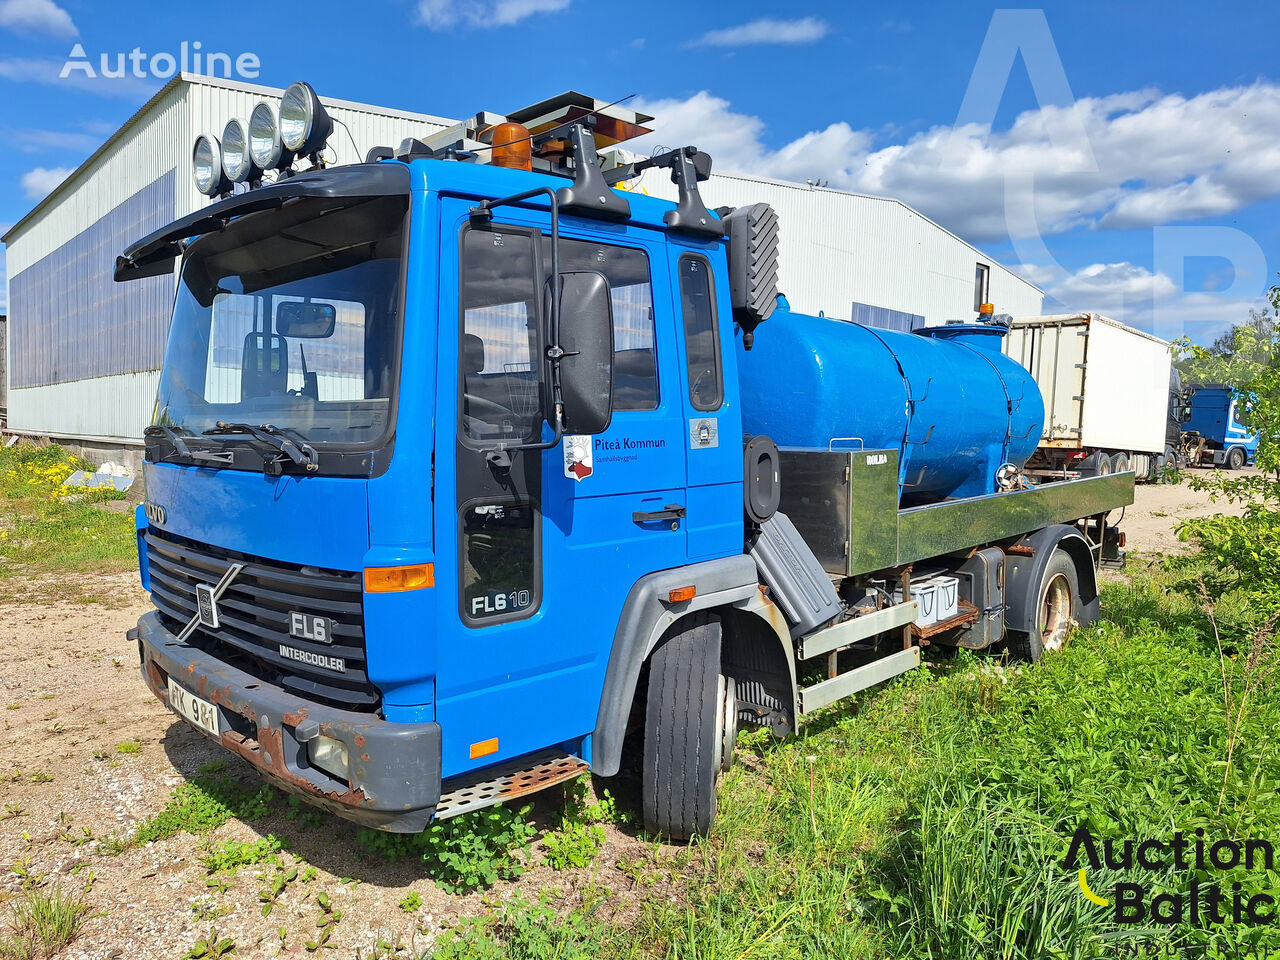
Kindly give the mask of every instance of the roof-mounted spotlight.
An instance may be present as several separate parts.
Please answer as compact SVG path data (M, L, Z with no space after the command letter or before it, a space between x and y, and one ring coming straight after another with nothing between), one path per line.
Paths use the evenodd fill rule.
M217 137L210 134L203 134L196 139L193 149L193 178L198 191L205 196L212 197L230 192L232 186L223 169L221 145Z
M281 137L275 108L270 102L260 101L254 108L250 116L248 130L249 151L254 163L263 170L285 170L293 163L294 153L285 149Z
M255 163L250 153L248 135L244 121L232 118L225 126L221 142L222 154L222 168L228 180L233 183L252 182L259 181L262 176L262 168Z
M279 131L284 148L298 155L313 155L323 149L332 130L333 123L310 85L300 81L290 85L283 96L279 114Z

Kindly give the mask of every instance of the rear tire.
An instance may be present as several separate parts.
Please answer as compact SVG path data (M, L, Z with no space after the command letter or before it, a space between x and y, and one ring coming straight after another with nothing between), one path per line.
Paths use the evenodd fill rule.
M697 613L674 626L672 634L651 655L646 706L642 790L645 829L675 841L710 833L716 810L716 792L719 774L730 765L736 730L736 698L733 681L720 673L721 623L713 613Z
M1245 450L1241 447L1234 447L1229 450L1225 459L1226 469L1237 470L1241 469L1246 465L1247 457Z
M1110 459L1111 473L1119 473L1128 472L1131 467L1128 455L1124 453L1115 453Z
M1073 559L1063 550L1057 547L1042 573L1035 596L1035 626L1031 632L1009 631L1005 645L1013 659L1034 662L1040 661L1046 654L1060 651L1065 645L1070 630L1079 620L1081 613L1078 574Z
M1096 462L1095 475L1098 476L1110 475L1113 471L1113 460L1104 453L1100 452L1095 454Z

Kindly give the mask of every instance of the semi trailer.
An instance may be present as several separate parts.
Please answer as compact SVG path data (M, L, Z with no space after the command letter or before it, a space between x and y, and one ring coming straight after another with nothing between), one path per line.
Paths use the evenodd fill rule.
M1138 481L1157 479L1172 452L1167 441L1170 385L1173 369L1169 342L1096 313L1015 318L1005 345L1005 352L1033 373L1046 405L1043 433L1027 470L1039 476L1094 476L1133 470Z
M137 513L138 569L155 607L133 628L144 681L161 702L285 791L360 824L403 833L591 772L603 778L638 769L645 827L677 840L711 829L717 783L743 725L792 734L806 715L918 666L929 644L1041 657L1098 614L1097 563L1121 555L1109 512L1133 501L1133 473L1034 485L1021 469L1040 437L1044 406L1031 374L1000 352L1008 327L991 315L906 334L791 312L776 286L778 219L766 204L709 211L698 194L712 158L688 146L603 174L598 150L644 132L649 117L572 93L505 116L484 113L434 137L371 150L366 162L327 168L318 159L330 123L310 86L298 85L193 148L193 175L209 206L132 243L117 260L117 281L178 271L178 294L145 457L146 500ZM680 192L675 204L616 188L649 166L668 170Z

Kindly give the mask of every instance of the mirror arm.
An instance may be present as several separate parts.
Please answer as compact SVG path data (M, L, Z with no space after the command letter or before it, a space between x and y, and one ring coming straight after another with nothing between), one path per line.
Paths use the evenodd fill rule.
M553 434L549 440L537 442L524 442L501 444L484 451L487 460L497 469L510 469L509 451L549 449L559 445L563 437L563 406L560 382L560 362L565 353L559 342L560 332L560 298L563 280L560 275L559 212L559 201L556 191L545 186L494 200L485 199L468 211L472 219L492 221L492 209L500 206L515 205L539 196L545 196L549 199L551 218L552 259L551 271L554 282L545 359L549 367L549 385L552 399L553 417L549 419Z

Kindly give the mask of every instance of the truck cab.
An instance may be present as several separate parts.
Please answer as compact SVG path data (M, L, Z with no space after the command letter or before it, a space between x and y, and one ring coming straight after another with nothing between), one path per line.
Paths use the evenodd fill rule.
M886 450L791 450L796 475L832 486L822 497L798 481L783 498L778 446L744 428L742 357L776 306L777 219L765 205L709 212L698 193L711 159L689 146L635 164L668 168L681 193L676 204L610 187L596 152L650 118L577 100L474 121L434 139L375 149L365 163L325 169L314 150L325 115L309 86L296 85L249 126L254 162L208 136L193 149L196 182L214 202L136 242L117 261L118 281L178 270L178 292L153 421L146 429L146 500L137 513L140 576L156 607L135 628L143 678L161 702L283 789L365 826L404 832L590 772L612 777L634 748L642 762L645 825L674 839L710 830L717 783L742 723L789 734L805 714L914 667L929 642L984 648L1011 640L1036 658L1097 613L1096 562L1118 540L1104 515L1132 498L1131 474L1034 490L1007 461L1010 410L997 351L965 345L1000 333L989 324L947 329L948 336L877 342L876 367L888 378L936 363L991 379L991 438L894 425L903 403L881 404ZM941 385L904 408L963 416ZM953 478L936 503L899 501L928 478ZM948 596L946 614L923 616L926 595ZM795 330L820 320L790 315Z
M1202 464L1238 469L1253 463L1257 452L1258 440L1256 433L1243 423L1240 415L1250 399L1232 388L1218 383L1191 387L1184 405L1183 448L1191 465Z

